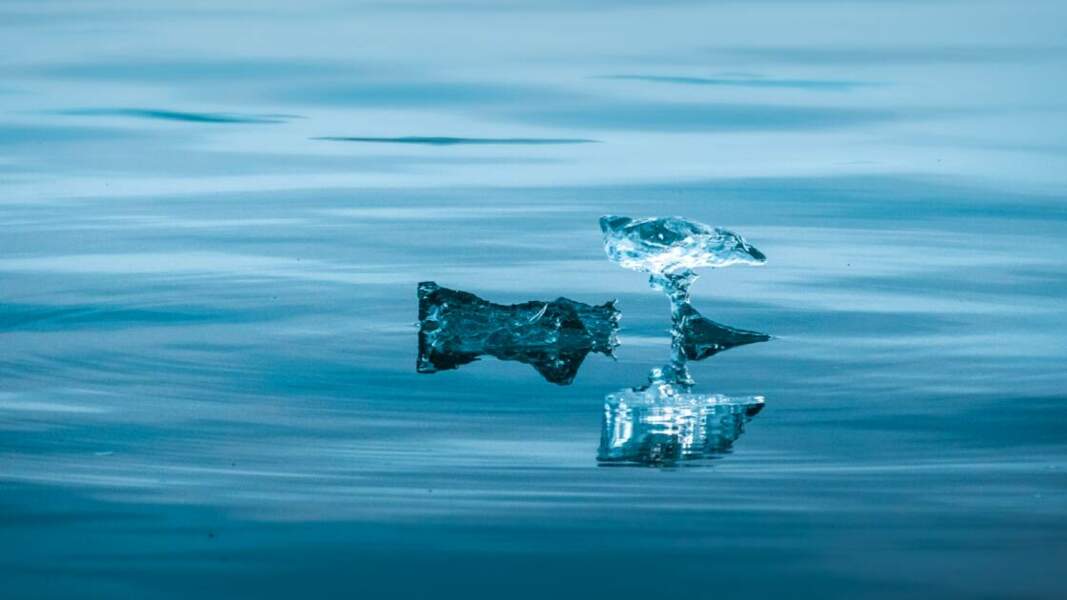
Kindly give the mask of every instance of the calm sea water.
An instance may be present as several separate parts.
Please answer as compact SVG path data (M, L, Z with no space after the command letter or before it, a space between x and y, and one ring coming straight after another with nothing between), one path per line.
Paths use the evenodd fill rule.
M0 597L560 597L739 596L1055 598L1067 594L1062 569L1067 560L1067 209L1064 11L1062 2L481 2L0 2L0 557ZM681 467L598 467L605 395L640 384L669 354L667 301L640 276L605 260L596 219L604 214L686 216L740 231L769 257L767 267L706 272L694 286L694 304L710 319L776 336L690 365L698 392L767 399L728 452ZM623 318L616 358L590 354L571 386L548 383L529 365L486 358L451 372L416 374L416 285L426 280L505 303L564 296L592 304L618 298Z

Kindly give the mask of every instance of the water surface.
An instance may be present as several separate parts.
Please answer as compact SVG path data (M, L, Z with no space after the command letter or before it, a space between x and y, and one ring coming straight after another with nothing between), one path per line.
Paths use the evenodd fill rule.
M902 3L584 2L227 3L7 2L1 5L0 174L0 557L5 598L350 595L372 597L646 597L652 594L851 597L1062 597L1067 531L1066 233L1063 7L1055 2ZM678 214L739 231L769 257L767 267L706 272L693 288L695 307L719 323L775 336L690 365L698 393L766 399L727 451L686 466L604 468L597 461L606 395L639 384L669 357L668 302L640 274L620 269L604 257L597 220L602 214ZM616 298L623 315L615 358L590 353L571 385L553 385L527 364L484 357L457 370L417 374L416 284L429 280L503 304L566 297L594 305Z

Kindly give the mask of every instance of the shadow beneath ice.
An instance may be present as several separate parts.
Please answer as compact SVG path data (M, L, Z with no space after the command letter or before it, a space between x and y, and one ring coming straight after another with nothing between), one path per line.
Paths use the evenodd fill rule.
M647 384L609 394L605 398L600 444L597 455L598 463L603 466L636 465L668 467L682 465L693 466L731 452L734 443L744 431L744 427L764 407L764 398L760 396L735 397L692 392L695 383L688 371L688 361L699 361L734 347L770 340L770 335L736 329L710 321L686 302L675 311L672 332L671 359L665 366L651 370Z
M548 381L560 385L571 384L585 358L591 351L610 356L617 345L618 322L621 315L613 300L597 307L563 298L549 302L533 301L511 305L496 304L482 299L471 293L443 288L432 282L418 284L419 322L417 370L421 374L453 369L476 360L483 355L489 355L501 360L516 361L531 365Z

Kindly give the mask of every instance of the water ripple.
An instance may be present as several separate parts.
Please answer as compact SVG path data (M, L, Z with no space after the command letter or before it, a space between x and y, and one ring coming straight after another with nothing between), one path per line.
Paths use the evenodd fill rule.
M225 124L263 124L280 123L299 117L295 115L283 114L253 114L192 112L150 108L88 108L60 111L62 114L76 116L109 116L198 123Z
M310 138L316 140L350 142L379 143L407 144L439 146L462 145L556 145L575 144L598 143L598 140L575 138L485 138L463 137L431 136L377 137L343 136L325 136Z
M598 77L602 79L635 81L702 86L728 86L735 87L799 89L844 91L859 87L878 85L872 82L841 80L807 79L789 79L750 77L714 77L672 76L629 74L610 75Z

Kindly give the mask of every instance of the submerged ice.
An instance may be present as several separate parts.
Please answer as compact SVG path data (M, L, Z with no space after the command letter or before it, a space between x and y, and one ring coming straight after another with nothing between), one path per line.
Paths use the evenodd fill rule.
M609 355L618 344L616 335L621 314L613 301L597 306L560 298L550 302L534 301L510 305L492 303L470 293L441 287L431 281L418 284L419 322L419 348L417 372L428 373L455 368L473 361L483 355L530 364L548 381L563 385L571 383L585 357L592 351Z

